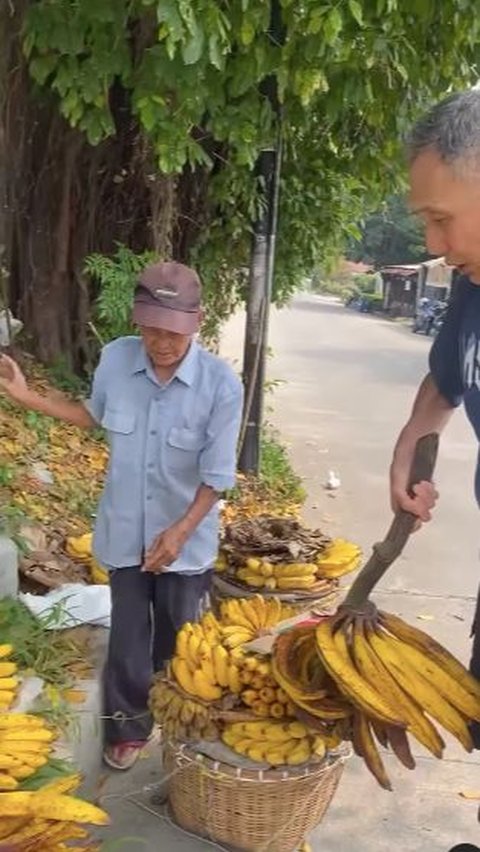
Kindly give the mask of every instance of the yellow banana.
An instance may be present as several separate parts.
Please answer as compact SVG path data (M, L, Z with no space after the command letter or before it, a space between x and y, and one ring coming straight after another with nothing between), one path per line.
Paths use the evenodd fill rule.
M307 589L312 587L315 583L316 579L314 575L298 575L300 576L277 577L277 588L281 590L286 590Z
M32 818L65 821L71 821L101 826L109 824L109 817L103 810L85 801L63 794L24 791L14 791L16 792L3 794L0 798L0 819L6 817L27 816Z
M286 754L286 764L293 766L303 764L309 760L311 756L311 749L308 740L299 740L297 746Z
M189 657L188 643L190 632L186 623L180 630L177 634L176 641L176 647L175 651L177 655L188 661Z
M222 645L218 644L212 647L212 660L215 672L215 680L221 687L226 688L229 686L229 657L228 653Z
M366 680L380 688L383 695L388 695L393 703L407 723L407 728L417 740L438 758L442 757L445 743L432 723L424 714L419 706L401 687L397 682L362 632L356 628L354 635L354 659L359 671ZM367 635L370 636L370 630Z
M430 659L425 652L420 651L413 646L395 638L389 639L400 655L406 658L411 665L420 672L425 679L438 690L441 695L467 718L480 721L480 700L473 697L470 692L466 691L461 684L434 660Z
M182 689L186 692L192 695L196 695L196 688L194 683L193 676L185 660L180 657L174 657L171 662L174 676Z
M212 683L206 678L204 673L201 669L197 669L193 674L193 683L197 695L206 701L215 701L222 697L222 689L217 685Z
M263 577L268 579L272 577L274 572L274 566L267 562L262 562L258 570L258 571Z
M13 651L13 646L9 643L2 643L4 644L0 644L0 659L3 659L12 655Z
M269 706L262 701L258 700L252 704L252 710L254 714L262 717L269 717Z
M251 598L244 598L240 600L240 605L245 616L250 622L254 633L255 633L264 626L264 615L265 617L264 600L260 595L256 595Z
M342 629L338 629L335 634L332 634L332 621L325 617L316 628L316 637L318 652L326 669L345 695L358 707L374 717L393 724L403 725L402 721L384 698L359 675L353 664L348 647L346 637Z
M237 575L240 579L248 585L255 588L262 588L265 583L265 578L260 574L253 573L248 571L244 572L239 571Z
M18 786L18 780L14 778L11 774L8 774L0 772L0 791L8 791L15 790ZM3 794L0 798L0 804L3 797ZM11 848L10 846L6 848ZM1 809L0 812L1 815Z
M473 745L469 731L462 716L416 669L412 667L407 659L398 653L391 640L383 634L379 634L372 631L369 641L393 676L402 688L406 692L434 719L461 742L467 751L472 751Z
M242 690L242 682L241 682L239 669L235 663L231 662L229 665L228 672L229 689L231 693L235 695L239 694Z
M282 619L282 606L281 602L278 597L271 597L266 603L266 614L265 627L269 627L274 626L279 623Z
M243 598L238 600L233 598L226 601L224 623L227 625L233 625L241 628L245 628L248 631L253 633L255 626L244 612L242 605Z
M395 615L381 611L379 614L381 623L392 635L423 652L453 678L456 683L478 701L480 701L480 681L476 680L464 666L446 649L434 639L417 628L408 624Z
M250 759L254 761L260 763L264 763L268 761L266 759L265 748L257 744L255 744L250 746L247 750L247 754Z

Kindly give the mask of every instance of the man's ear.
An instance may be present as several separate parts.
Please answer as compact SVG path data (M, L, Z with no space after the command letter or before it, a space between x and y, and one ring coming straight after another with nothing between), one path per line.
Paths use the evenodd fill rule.
M205 318L205 312L203 308L204 307L200 307L198 311L199 320L199 324L200 326L203 322Z

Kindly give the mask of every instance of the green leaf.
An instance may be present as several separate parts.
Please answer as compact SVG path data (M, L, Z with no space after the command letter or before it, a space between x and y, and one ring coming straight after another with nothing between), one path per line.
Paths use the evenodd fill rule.
M363 13L361 4L356 0L349 0L349 8L351 13L353 17L362 28L363 25Z
M339 8L335 6L329 13L325 20L324 29L324 35L325 39L328 44L333 44L339 35L343 27L343 20L341 12Z
M203 30L194 18L190 27L191 36L182 48L182 57L186 65L196 64L201 59L205 41L205 35Z

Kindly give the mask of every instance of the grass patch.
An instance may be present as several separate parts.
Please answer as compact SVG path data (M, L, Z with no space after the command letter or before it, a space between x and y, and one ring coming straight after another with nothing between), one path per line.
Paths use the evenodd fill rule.
M259 479L261 483L273 497L278 498L280 502L295 503L303 503L306 497L301 478L293 469L286 447L281 441L279 434L271 428L267 428L262 436L261 442Z
M12 657L24 674L34 674L43 679L47 685L61 689L71 686L74 680L73 667L86 662L84 649L64 632L53 629L59 622L60 609L54 610L45 618L37 618L20 602L11 598L0 599L0 643L11 643L14 649Z

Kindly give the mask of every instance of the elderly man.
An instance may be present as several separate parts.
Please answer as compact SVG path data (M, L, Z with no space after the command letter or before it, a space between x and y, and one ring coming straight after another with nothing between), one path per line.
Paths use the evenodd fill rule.
M42 397L29 388L17 364L5 356L0 363L0 386L18 404L84 428L100 425L106 430L110 446L110 462L104 490L99 506L94 541L95 556L109 570L112 599L112 620L105 680L106 745L103 759L115 769L130 769L151 732L151 718L147 710L147 698L153 672L160 669L173 653L177 629L186 621L196 619L218 548L218 494L234 485L236 449L242 405L241 383L228 366L193 340L201 321L201 285L196 272L181 264L171 262L152 265L141 274L134 296L133 318L141 335L121 338L105 346L94 376L91 397L84 403Z

